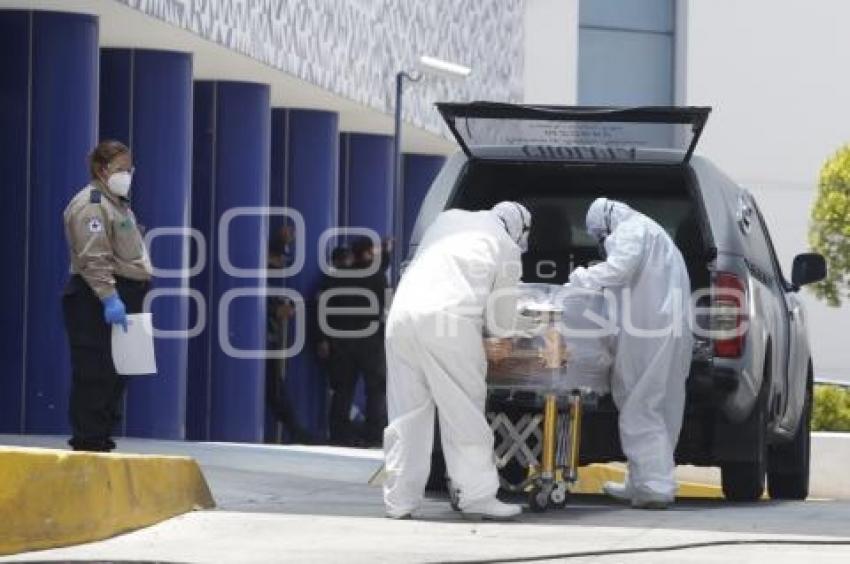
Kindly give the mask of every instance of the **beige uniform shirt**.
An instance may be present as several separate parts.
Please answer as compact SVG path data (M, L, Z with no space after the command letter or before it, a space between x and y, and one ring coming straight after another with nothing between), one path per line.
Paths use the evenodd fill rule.
M69 248L71 274L80 274L101 300L115 292L115 276L136 280L149 280L153 272L148 253L134 215L128 204L91 183L83 189L70 201L63 214L66 237Z

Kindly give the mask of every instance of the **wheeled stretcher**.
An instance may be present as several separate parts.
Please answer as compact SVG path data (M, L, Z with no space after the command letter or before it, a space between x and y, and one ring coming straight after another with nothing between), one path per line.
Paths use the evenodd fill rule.
M488 405L487 416L494 435L494 451L502 488L512 492L526 492L531 510L544 511L549 507L564 507L571 487L577 481L580 462L580 445L583 408L610 391L611 341L606 303L600 294L543 284L521 285L522 294L517 304L519 314L530 329L524 336L488 341Z

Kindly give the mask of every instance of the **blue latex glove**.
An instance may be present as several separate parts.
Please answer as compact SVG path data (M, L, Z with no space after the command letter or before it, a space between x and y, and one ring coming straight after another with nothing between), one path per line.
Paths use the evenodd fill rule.
M117 324L122 326L125 332L127 332L127 317L125 305L116 292L102 300L104 308L104 317L106 322L110 324Z

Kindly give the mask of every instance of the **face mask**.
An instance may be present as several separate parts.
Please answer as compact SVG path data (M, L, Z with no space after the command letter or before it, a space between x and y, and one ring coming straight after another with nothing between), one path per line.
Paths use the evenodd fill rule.
M112 174L108 179L107 185L110 191L115 195L122 198L126 198L130 191L132 180L132 176L130 172L125 171L123 172L117 172Z

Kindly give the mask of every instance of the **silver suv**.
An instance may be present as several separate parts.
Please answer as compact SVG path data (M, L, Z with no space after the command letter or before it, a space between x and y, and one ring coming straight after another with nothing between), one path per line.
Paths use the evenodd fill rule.
M797 295L801 286L823 279L827 270L822 256L806 252L795 257L790 283L785 279L756 200L706 159L692 155L711 108L679 107L602 108L526 106L478 102L466 104L437 104L440 112L463 150L449 159L426 195L413 233L408 256L412 256L423 232L439 212L447 208L486 209L501 200L519 200L532 210L534 218L529 251L523 256L524 282L565 283L572 268L600 259L595 242L584 231L584 215L591 201L600 195L623 201L657 221L670 233L686 260L693 291L703 290L706 314L696 318L696 326L711 329L716 338L697 337L689 380L685 419L676 454L677 463L721 467L723 492L728 500L744 501L760 499L766 486L773 499L804 499L808 493L813 371L804 309ZM581 464L623 459L617 433L616 408L608 397L585 415L582 437ZM512 396L509 403L491 395L490 404L518 416L537 407L532 397L525 403Z

